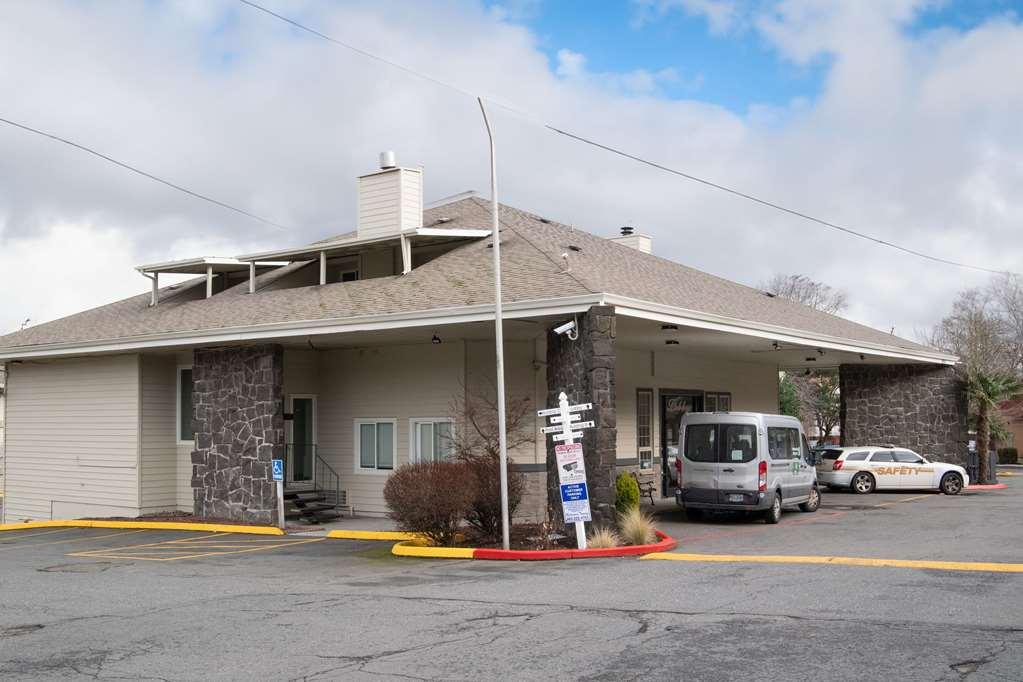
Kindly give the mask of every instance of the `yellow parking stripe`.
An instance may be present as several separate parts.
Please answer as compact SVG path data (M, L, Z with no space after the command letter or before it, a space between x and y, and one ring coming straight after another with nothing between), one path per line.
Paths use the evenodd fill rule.
M110 552L117 551L162 545L178 542L180 540L171 540L167 541L162 541L110 548L105 548L101 550L86 550L82 552L69 555L70 556L85 556L94 551ZM199 536L196 538L187 538L190 539L197 539L229 535L229 533L214 533L209 535Z
M68 554L67 556L152 561L172 561L223 555L238 554L266 551L292 545L297 545L323 541L323 537L300 539L286 539L280 538L275 541L242 539L233 537L225 541L219 540L230 533L223 533L193 538L182 538L160 542L121 547L90 550Z
M58 533L68 532L75 529L73 528L59 528L57 529L44 531L42 532L26 534L19 534L10 538L12 539L21 539ZM6 546L13 543L8 542L5 538L2 544Z
M931 493L903 499L880 503L873 506L878 507L890 506L894 504L914 501L922 499L929 499L938 496L934 493Z
M19 543L9 546L0 546L0 551L7 550L59 544L68 544L91 540L100 539L143 532L143 530L132 530L128 531L124 531L108 534L95 536L84 536L68 538L64 538L57 540L51 540L46 542L28 543Z
M697 554L675 553L653 553L641 557L641 560L661 560L695 562L740 563L799 564L823 564L868 567L885 567L962 571L1023 573L1023 563L964 562L946 561L863 558L859 557L762 555Z

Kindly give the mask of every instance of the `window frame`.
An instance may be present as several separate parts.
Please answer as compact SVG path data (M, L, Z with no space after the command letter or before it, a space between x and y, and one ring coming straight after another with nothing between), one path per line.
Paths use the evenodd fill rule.
M398 441L397 418L389 417L364 417L353 419L353 458L354 470L355 474L379 475L390 475L399 466L397 445ZM368 424L374 424L376 433L377 446L379 442L379 434L377 426L382 423L392 425L392 462L390 468L379 468L378 446L374 451L375 467L363 467L361 460L361 426Z
M175 440L178 445L195 445L195 434L193 426L191 439L182 438L182 374L184 370L194 372L193 365L189 364L176 365L175 374L175 385L176 389L175 396ZM193 412L192 419L194 422L194 388L192 392L192 406ZM194 387L194 373L192 379Z
M418 448L419 425L428 423L436 425L438 423L446 423L450 425L451 440L455 439L455 420L451 417L415 417L409 419L409 463L419 463L428 460L421 460ZM437 460L435 455L433 460L427 461L449 461L447 460Z
M773 461L788 461L800 458L793 455L791 444L789 441L793 435L789 432L786 438L787 446L784 451L783 456L777 457L771 452L772 438L772 431L776 431L795 432L797 443L802 458L803 445L800 441L800 433L798 428L791 426L773 425L768 425L767 429L768 457Z
M650 388L636 388L636 426L635 430L637 461L637 465L640 470L653 470L654 430L654 390ZM649 411L647 424L648 428L647 438L648 446L640 446L640 429L641 419L640 410L641 400L644 395L648 398ZM647 465L643 466L645 461Z
M718 412L732 412L732 396L731 392L719 391L705 391L703 397L703 412L707 412L711 413ZM728 410L721 409L721 403L722 399L727 399L728 403ZM711 400L713 400L715 409L711 410L708 406Z

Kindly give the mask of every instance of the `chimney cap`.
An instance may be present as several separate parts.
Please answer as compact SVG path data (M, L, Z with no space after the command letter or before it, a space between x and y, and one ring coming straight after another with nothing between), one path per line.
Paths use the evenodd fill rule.
M391 169L397 167L396 156L394 151L387 150L389 151L384 151L379 154L379 165L381 169Z
M623 236L630 236L634 234L635 228L631 226L622 226L620 229L620 234Z

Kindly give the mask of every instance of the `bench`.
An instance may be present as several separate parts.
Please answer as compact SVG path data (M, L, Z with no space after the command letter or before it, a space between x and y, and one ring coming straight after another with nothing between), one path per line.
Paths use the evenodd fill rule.
M649 499L652 506L654 505L654 492L658 489L653 475L639 475L634 471L630 471L630 475L635 479L638 485L640 493L640 498L645 496Z

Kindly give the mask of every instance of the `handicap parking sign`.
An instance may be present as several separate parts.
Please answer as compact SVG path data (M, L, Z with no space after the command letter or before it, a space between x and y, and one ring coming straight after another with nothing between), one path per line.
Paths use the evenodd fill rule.
M284 477L284 464L283 460L279 459L272 459L272 469L273 481L283 481Z

